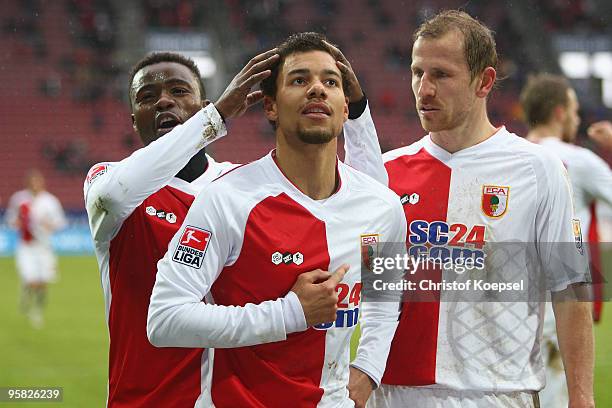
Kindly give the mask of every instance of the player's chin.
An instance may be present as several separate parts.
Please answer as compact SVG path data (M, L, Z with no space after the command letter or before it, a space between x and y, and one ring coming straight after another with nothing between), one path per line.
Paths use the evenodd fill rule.
M332 128L328 127L316 126L309 126L311 127L300 129L298 132L298 137L303 143L310 144L323 144L328 143L334 139L337 135Z
M434 121L425 119L421 117L420 119L422 128L426 131L429 132L436 132L440 131L445 130L446 127L441 123L438 121Z

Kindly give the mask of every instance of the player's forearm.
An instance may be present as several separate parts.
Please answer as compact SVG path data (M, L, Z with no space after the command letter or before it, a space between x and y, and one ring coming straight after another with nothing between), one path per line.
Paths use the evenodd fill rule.
M392 341L398 324L399 312L399 307L397 303L393 302L364 302L362 305L363 313L361 319L361 335L356 357L351 365L359 369L365 373L379 386L385 368Z
M345 146L345 163L358 170L370 176L386 186L388 183L388 177L384 165L380 146L375 126L370 113L369 107L366 105L364 110L359 117L347 121L344 126Z
M300 312L299 300L292 292L285 297L256 304L249 303L244 306L226 306L202 303L193 298L191 303L183 303L179 300L171 303L163 300L163 291L158 290L152 295L147 322L147 332L150 342L156 347L184 347L227 348L243 347L285 340L287 334L306 329L305 322L297 322L293 320L291 310L296 301Z
M86 198L89 209L93 210L97 207L102 207L104 211L109 211L113 213L121 213L134 208L145 199L168 183L189 161L202 148L226 134L226 129L220 116L211 103L193 116L183 124L177 126L168 134L135 152L127 158L108 167L107 172L91 183L86 192Z
M590 302L564 301L553 302L556 321L558 339L565 370L569 395L570 407L589 407L594 406L593 395L594 345L592 327L591 306Z

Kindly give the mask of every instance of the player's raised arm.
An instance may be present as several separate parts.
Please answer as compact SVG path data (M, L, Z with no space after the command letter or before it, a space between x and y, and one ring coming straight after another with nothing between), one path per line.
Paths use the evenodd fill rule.
M84 187L85 200L94 238L113 235L124 219L145 199L165 185L203 148L226 134L225 120L241 115L247 108L261 99L259 92L250 92L252 86L271 74L267 68L278 58L273 49L255 57L237 74L218 101L212 104L201 96L203 91L189 75L181 77L181 72L148 73L146 66L135 72L130 90L130 97L133 111L134 127L146 146L118 163L99 163L88 172ZM186 111L195 108L200 110L191 117Z
M336 63L342 74L348 87L347 92L349 99L349 116L343 127L344 133L345 163L358 170L370 176L384 185L388 185L388 176L383 164L382 154L376 130L369 108L367 98L364 93L351 65L340 49L327 42L336 59Z
M93 237L113 235L114 231L131 212L149 196L168 183L189 161L200 149L226 134L226 129L221 117L213 105L209 105L182 124L177 126L166 137L162 137L135 152L127 158L117 163L99 163L92 167L87 176L84 186L85 203L90 218ZM164 118L157 120L162 122Z

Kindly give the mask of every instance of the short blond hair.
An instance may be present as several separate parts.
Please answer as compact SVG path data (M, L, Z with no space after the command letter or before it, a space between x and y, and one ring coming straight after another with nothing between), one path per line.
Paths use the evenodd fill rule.
M463 34L464 40L464 52L467 64L470 72L471 80L473 80L488 67L497 68L498 59L495 42L492 31L485 25L465 12L457 10L445 10L428 19L420 25L413 35L413 40L415 41L420 38L439 38L443 36L454 29L458 30Z

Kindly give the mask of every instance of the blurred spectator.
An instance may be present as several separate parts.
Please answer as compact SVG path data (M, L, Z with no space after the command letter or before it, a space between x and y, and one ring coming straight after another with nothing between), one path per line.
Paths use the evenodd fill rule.
M66 223L65 217L61 204L56 197L45 190L45 180L41 172L36 170L31 170L26 179L26 189L16 192L10 199L6 215L7 224L19 232L19 241L15 256L16 265L21 281L21 296L20 303L22 311L27 315L33 327L41 328L43 324L43 311L46 301L47 285L56 278L56 259L51 246L51 235L56 231L64 227Z

